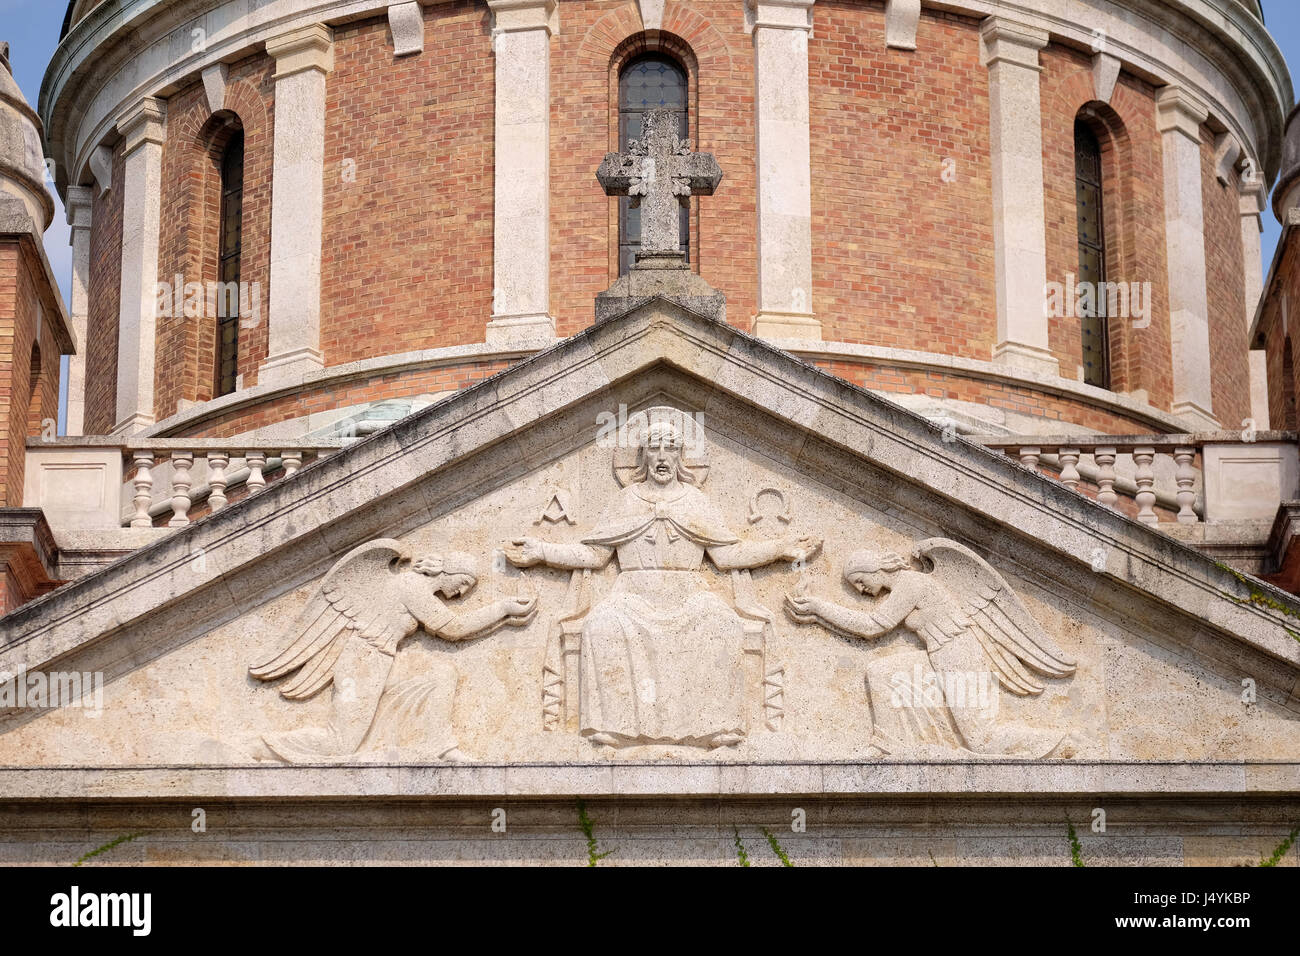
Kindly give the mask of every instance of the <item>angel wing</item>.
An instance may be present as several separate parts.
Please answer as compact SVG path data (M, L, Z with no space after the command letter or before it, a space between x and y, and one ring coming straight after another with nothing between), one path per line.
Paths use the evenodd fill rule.
M915 557L928 559L933 566L933 574L959 603L959 612L949 624L968 627L975 635L1003 686L1012 693L1023 696L1040 694L1045 688L1030 671L1052 677L1064 677L1075 673L1075 664L1053 642L999 573L970 549L950 539L933 538L922 541L915 551Z
M295 700L307 699L332 683L334 667L349 635L356 634L374 645L405 637L412 620L397 590L401 564L410 560L410 554L400 542L392 539L380 539L358 546L336 563L294 623L295 639L282 652L268 662L250 668L251 676L269 682L298 669L298 673L280 689L283 697Z

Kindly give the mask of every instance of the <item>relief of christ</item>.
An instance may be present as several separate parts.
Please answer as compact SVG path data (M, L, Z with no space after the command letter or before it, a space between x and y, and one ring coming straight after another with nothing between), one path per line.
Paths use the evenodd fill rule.
M668 744L712 748L740 744L745 732L742 666L744 622L737 612L708 588L701 569L705 553L720 571L755 568L781 561L806 561L817 553L822 542L809 538L743 542L728 528L718 509L698 486L696 476L684 460L682 430L671 421L647 419L638 436L636 467L621 497L580 544L561 545L530 538L515 539L504 551L516 567L543 565L563 569L600 569L617 555L619 574L611 592L594 606L583 623L581 635L580 730L595 743L617 747L647 744Z

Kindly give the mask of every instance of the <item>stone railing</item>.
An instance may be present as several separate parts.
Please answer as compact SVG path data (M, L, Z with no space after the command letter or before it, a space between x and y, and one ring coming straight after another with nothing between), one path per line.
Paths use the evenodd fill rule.
M1179 523L1273 520L1281 501L1294 500L1300 492L1300 465L1296 433L1271 431L1251 433L1227 432L1168 435L1109 436L973 436L971 440L1014 457L1025 467L1039 473L1045 466L1056 472L1060 482L1077 491L1083 482L1095 488L1097 501L1117 509L1123 496L1134 500L1137 519L1153 525L1161 520L1157 507L1172 513Z
M337 452L352 440L315 441L308 445L287 445L254 440L171 438L132 439L80 437L27 441L23 505L42 509L53 528L84 530L123 528L182 527L189 524L194 510L218 511L229 503L232 494L247 495L263 489L269 481L290 478L305 462Z

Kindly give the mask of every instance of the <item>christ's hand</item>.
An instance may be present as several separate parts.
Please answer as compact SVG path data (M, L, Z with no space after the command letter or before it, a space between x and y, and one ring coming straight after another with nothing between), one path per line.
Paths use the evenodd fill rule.
M526 537L513 540L503 549L507 559L516 567L525 568L544 563L545 559L542 542L535 538Z

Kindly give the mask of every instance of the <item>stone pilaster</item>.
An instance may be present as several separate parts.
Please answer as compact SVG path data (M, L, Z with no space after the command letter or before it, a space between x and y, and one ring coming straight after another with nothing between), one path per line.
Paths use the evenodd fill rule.
M1059 376L1059 363L1050 351L1045 291L1047 279L1039 51L1047 45L1050 36L1044 31L994 16L984 21L981 30L981 58L989 73L992 187L997 307L997 340L992 354L995 362Z
M121 264L116 406L114 434L138 433L154 423L154 385L157 285L160 221L162 149L165 137L166 101L147 96L134 105L117 125L118 132L124 137Z
M812 310L811 183L809 116L808 42L812 27L813 0L751 0L755 70L757 134L759 291L753 334L769 338L822 339L821 327Z
M491 319L486 328L486 341L495 344L554 338L555 322L549 311L549 111L549 38L558 27L556 0L488 0L494 17L493 40L495 59L494 291Z
M67 190L65 205L67 222L70 227L70 244L73 250L72 259L71 294L69 308L70 330L75 341L76 353L69 358L66 422L65 433L70 436L84 435L85 388L91 227L92 223L93 191L92 187L70 186Z
M258 383L276 385L300 381L303 375L324 367L320 343L321 259L323 211L326 76L333 68L332 31L324 24L313 24L267 41L267 53L276 60L275 89L268 357L259 370Z
M1157 125L1162 137L1166 233L1169 285L1173 382L1173 411L1188 421L1189 430L1214 430L1220 426L1213 414L1211 385L1200 127L1209 118L1207 108L1182 88L1166 87L1157 94Z
M1245 319L1247 330L1251 328L1263 291L1263 268L1261 244L1262 216L1267 204L1267 191L1257 173L1252 180L1243 184L1239 200L1245 281ZM1264 349L1252 349L1248 352L1251 418L1255 429L1269 429L1269 412L1266 355Z

